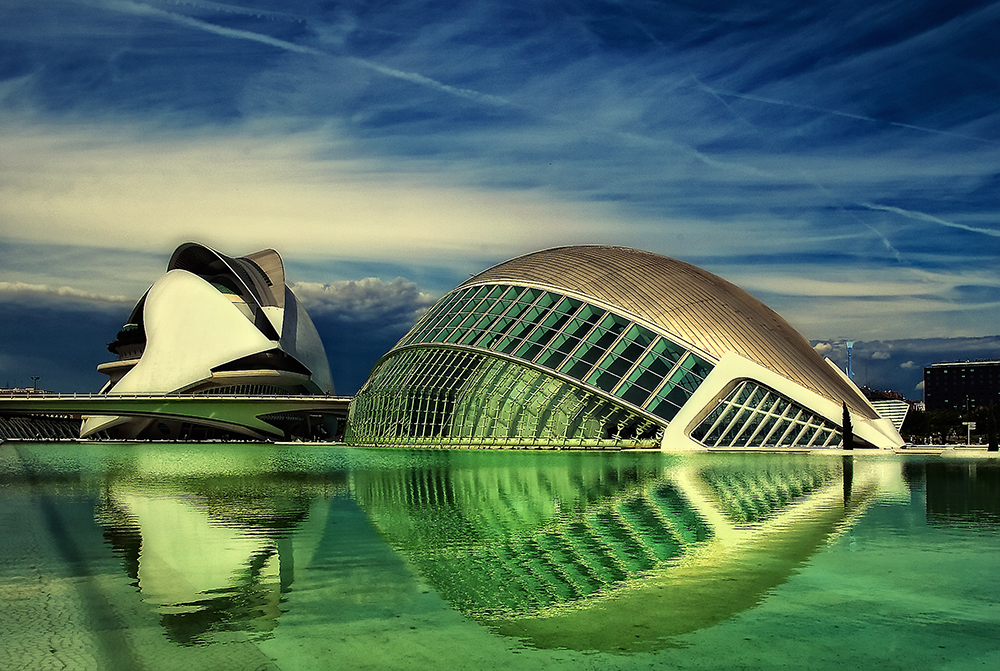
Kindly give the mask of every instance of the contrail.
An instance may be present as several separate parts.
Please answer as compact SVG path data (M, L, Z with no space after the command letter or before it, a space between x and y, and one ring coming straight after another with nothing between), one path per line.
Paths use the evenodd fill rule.
M994 237L1000 237L1000 231L991 229L978 228L945 220L925 213L903 209L897 207L865 202L859 204L868 209L893 213L908 218L920 221L935 223L944 226L977 233L983 234Z
M979 142L987 144L1000 144L999 141L959 133L877 118L858 114L828 109L810 105L756 95L727 91L711 88L696 80L698 86L717 96L724 96L769 104L789 107L842 117L870 123L888 125L917 131Z
M205 0L159 0L159 3L164 4L182 5L194 8L247 16L296 22L304 22L304 18L296 15L271 10L255 9Z
M325 51L245 30L228 28L173 12L126 0L111 0L107 7L128 13L156 17L189 27L229 38L252 41L297 53L329 58L342 58L354 64L387 76L435 89L447 94L495 106L511 106L510 102L500 97L482 93L477 91L452 86L417 73L398 70L355 57L343 57Z

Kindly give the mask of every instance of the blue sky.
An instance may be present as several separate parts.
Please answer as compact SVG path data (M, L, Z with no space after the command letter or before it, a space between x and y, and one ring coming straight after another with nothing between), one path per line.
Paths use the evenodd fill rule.
M43 387L63 391L97 390L103 378L94 370L134 302L161 273L175 245L193 239L235 256L271 246L283 255L288 278L321 329L340 391L354 392L375 360L433 300L484 267L539 248L576 243L625 244L695 263L750 291L785 317L823 352L844 363L844 340L854 340L857 381L919 397L922 366L938 360L996 357L1000 343L1000 220L1000 2L844 2L414 1L258 0L226 3L195 0L4 0L0 16L0 382L23 387L37 374Z

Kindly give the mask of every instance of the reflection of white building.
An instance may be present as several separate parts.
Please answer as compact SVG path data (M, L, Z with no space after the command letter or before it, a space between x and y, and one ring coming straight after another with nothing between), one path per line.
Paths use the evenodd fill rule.
M154 393L266 395L333 394L333 386L326 354L315 326L285 282L283 264L275 250L265 250L237 258L228 257L202 245L189 242L178 247L168 263L167 271L142 297L109 349L118 359L97 367L110 378L101 392L110 395ZM118 438L156 437L167 438L179 437L185 429L181 422L137 417L94 417L86 418L80 434L85 437L103 430Z

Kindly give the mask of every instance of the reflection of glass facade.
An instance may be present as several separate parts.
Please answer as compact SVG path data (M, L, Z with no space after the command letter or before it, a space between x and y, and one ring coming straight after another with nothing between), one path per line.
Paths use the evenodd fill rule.
M527 447L816 448L840 446L843 404L856 419L854 437L858 445L886 447L903 442L848 378L826 363L788 323L747 293L709 273L673 259L619 247L581 246L542 250L489 268L446 295L380 360L352 402L345 440L359 444L423 444Z
M354 441L463 443L502 442L549 445L654 444L658 428L672 419L713 367L704 357L624 316L573 297L536 288L504 284L462 287L444 298L405 336L394 351L378 365L353 403L351 428Z

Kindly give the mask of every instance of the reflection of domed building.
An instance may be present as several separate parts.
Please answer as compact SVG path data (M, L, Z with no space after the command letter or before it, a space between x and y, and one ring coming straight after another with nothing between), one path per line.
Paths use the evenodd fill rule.
M741 289L689 264L646 252L617 247L581 246L545 250L513 259L482 272L442 298L376 366L351 405L348 440L359 443L517 445L544 447L764 447L817 448L841 446L844 404L849 409L854 438L858 446L888 448L904 443L891 423L880 416L852 382L829 361L824 361L785 320Z
M157 393L260 395L332 394L333 386L325 351L314 325L285 282L282 260L274 250L265 250L238 258L228 257L200 244L188 243L177 248L168 263L167 272L141 298L114 342L108 347L119 359L99 365L97 369L111 377L101 392L110 395ZM103 430L114 437L197 438L211 435L211 427L169 420L134 417L87 417L80 432L84 437Z

